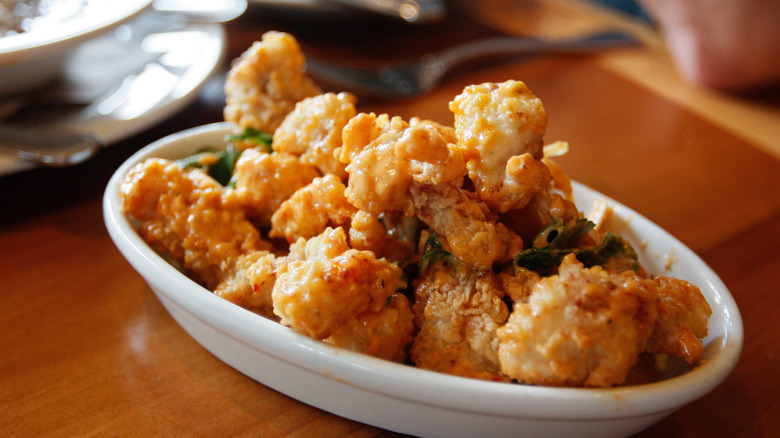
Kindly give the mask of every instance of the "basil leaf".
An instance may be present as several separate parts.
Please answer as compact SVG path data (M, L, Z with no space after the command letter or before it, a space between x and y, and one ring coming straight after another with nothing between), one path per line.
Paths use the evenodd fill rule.
M241 142L255 144L262 147L267 152L272 152L272 135L263 131L251 128L245 128L244 132L239 135L234 135L228 136L226 140L230 142Z
M216 163L208 168L208 174L224 186L228 186L231 181L237 160L240 155L242 150L235 147L231 144L229 144L224 150L217 152L218 159Z
M419 264L419 269L421 272L427 269L428 267L437 262L442 261L451 256L451 254L444 249L436 234L432 233L426 240Z
M212 147L206 147L202 149L196 154L177 160L177 164L183 168L199 168L203 170L210 176L224 186L228 186L231 182L235 165L242 150L229 143L226 149L218 150Z
M638 255L628 242L620 237L608 232L600 244L593 247L577 248L558 248L551 245L543 248L532 247L523 251L516 257L515 262L517 266L531 270L543 276L556 275L558 267L565 256L573 253L585 267L601 266L607 269L622 271L631 270L638 272L639 268Z

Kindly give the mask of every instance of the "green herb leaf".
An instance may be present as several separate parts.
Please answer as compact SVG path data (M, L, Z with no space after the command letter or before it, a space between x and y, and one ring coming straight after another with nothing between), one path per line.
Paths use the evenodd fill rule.
M564 225L561 221L557 221L549 225L536 236L532 243L532 247L537 249L548 248L568 248L576 246L576 239L595 228L595 224L587 219L576 219Z
M228 186L232 178L236 163L242 151L231 144L229 144L224 150L217 152L218 159L216 163L208 169L208 174L224 186Z
M552 245L542 248L531 247L521 252L515 259L516 265L533 271L543 276L554 275L557 271L558 267L565 256L571 253L575 254L578 260L587 267L598 266L621 271L630 270L638 273L639 267L637 254L630 244L620 237L607 232L601 243L593 247L577 248L557 248Z
M242 151L229 143L226 149L218 150L212 147L206 147L202 149L197 154L177 160L178 165L183 168L198 168L202 169L214 179L224 186L228 186L231 182L236 163Z
M256 144L263 147L268 153L272 152L272 135L262 131L251 128L245 128L244 132L239 135L232 135L227 137L227 141L232 142L243 142Z
M204 147L197 153L193 155L180 159L176 161L180 168L206 168L205 159L206 155L211 156L217 152L216 148L210 147Z
M419 269L421 272L427 269L428 267L437 262L442 261L451 256L451 254L445 250L438 239L438 235L432 233L426 240L419 264Z

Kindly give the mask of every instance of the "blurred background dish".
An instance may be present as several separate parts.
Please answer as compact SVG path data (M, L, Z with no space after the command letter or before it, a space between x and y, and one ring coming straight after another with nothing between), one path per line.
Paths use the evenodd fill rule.
M50 1L45 0L15 1L4 1L2 12L6 24L1 27L0 40L0 96L24 92L53 80L60 74L62 64L71 52L81 43L113 29L132 18L149 6L152 0L127 0L120 2L110 0ZM22 10L28 8L30 17L15 20L26 13ZM70 4L74 5L68 9L63 6Z
M33 101L4 122L17 127L85 132L96 135L104 146L118 142L146 129L180 110L195 99L206 82L219 68L225 60L225 33L221 24L188 22L185 17L178 17L149 10L128 23L119 26L112 32L93 39L78 46L62 61L62 80L39 95L27 97ZM0 176L31 168L34 164L0 152Z
M187 19L192 22L225 22L230 21L242 15L247 8L248 4L247 0L154 0L153 4L153 8L158 11L176 14L182 14L186 15Z

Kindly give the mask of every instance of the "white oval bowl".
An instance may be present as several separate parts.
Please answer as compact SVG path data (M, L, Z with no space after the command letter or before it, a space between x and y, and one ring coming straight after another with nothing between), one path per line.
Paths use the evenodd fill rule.
M580 184L573 184L579 209L586 210L597 198L606 200L625 227L620 233L640 249L642 262L649 271L685 279L698 286L713 309L702 365L687 373L658 383L606 389L552 388L482 381L446 375L386 361L334 347L304 336L220 298L192 281L165 261L139 237L121 210L119 192L121 181L132 166L148 157L183 158L206 146L222 145L231 128L225 122L187 130L164 138L140 150L120 166L108 183L104 196L104 218L109 233L119 250L148 283L171 315L197 342L230 366L263 384L296 399L340 416L393 431L419 436L462 437L486 436L565 437L623 437L637 433L712 390L724 380L737 363L743 345L743 329L740 314L732 297L718 276L687 247L657 226L630 209ZM669 268L664 255L671 255L675 261Z
M0 96L26 92L54 79L61 73L64 62L79 44L113 29L137 15L151 4L152 0L126 0L120 1L102 0L87 3L82 14L57 25L9 36L0 37Z

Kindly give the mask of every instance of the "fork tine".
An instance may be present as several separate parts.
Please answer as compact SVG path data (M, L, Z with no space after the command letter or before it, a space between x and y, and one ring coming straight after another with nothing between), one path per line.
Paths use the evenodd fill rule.
M324 86L365 96L388 98L395 98L410 97L416 94L413 83L407 78L403 78L395 72L398 67L386 67L378 69L366 69L335 65L315 59L307 58L306 65L306 72L316 81Z

